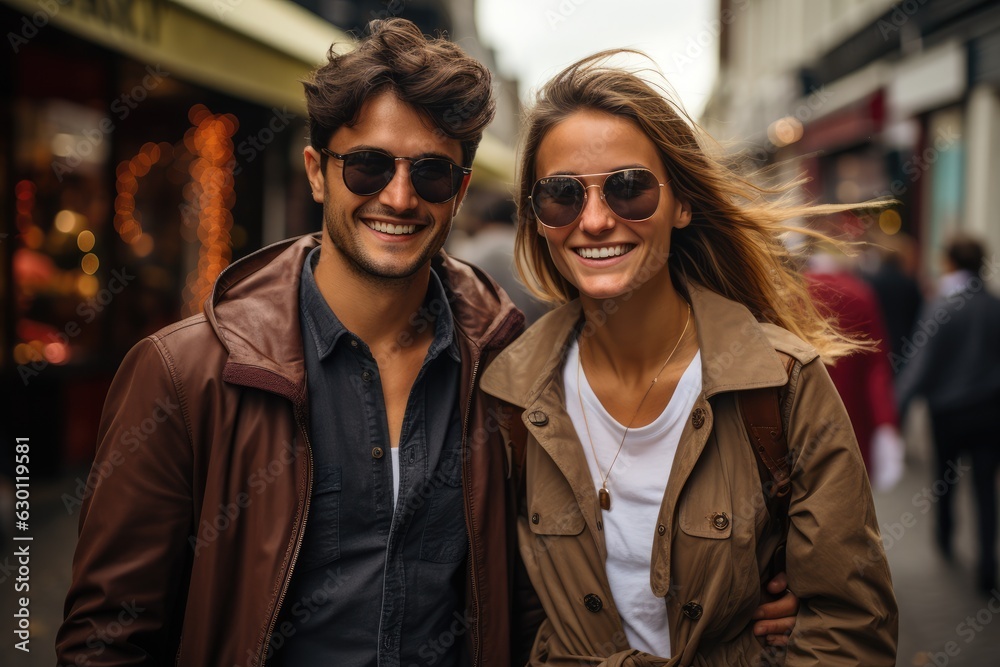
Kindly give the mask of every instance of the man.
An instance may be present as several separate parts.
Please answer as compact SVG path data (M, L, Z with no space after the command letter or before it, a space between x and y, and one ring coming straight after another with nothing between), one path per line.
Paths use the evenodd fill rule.
M929 509L932 502L936 503L938 547L946 558L952 558L952 506L954 487L965 472L971 469L977 507L979 550L977 586L984 595L992 595L997 585L997 502L996 477L1000 464L1000 441L997 416L1000 402L1000 300L989 292L985 283L995 273L996 263L984 264L985 250L978 240L958 234L948 242L944 250L944 272L940 280L939 298L925 309L903 347L905 365L897 379L901 415L915 395L923 395L928 402L934 439L936 471L935 498L921 500ZM960 465L958 458L964 451L970 455L971 468ZM944 486L943 494L937 491L939 481Z
M511 591L521 589L510 525L506 449L499 434L497 405L476 390L479 371L524 328L522 315L486 275L439 252L465 192L476 148L494 112L489 71L445 40L425 38L412 23L397 19L373 22L354 52L332 58L305 84L312 142L303 155L314 199L325 207L323 234L277 243L235 263L220 276L203 314L175 324L140 342L125 358L110 390L101 426L97 465L112 467L82 508L80 537L57 652L62 664L167 664L189 666L331 665L510 665L537 620L527 607L514 608ZM137 441L130 428L155 413L156 431ZM794 614L794 601L777 609L771 616Z

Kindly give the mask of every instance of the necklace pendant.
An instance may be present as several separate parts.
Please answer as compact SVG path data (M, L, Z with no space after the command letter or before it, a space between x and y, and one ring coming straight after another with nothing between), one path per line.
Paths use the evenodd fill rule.
M602 510L608 511L610 510L611 498L610 493L606 487L602 487L598 493L599 499L599 503Z

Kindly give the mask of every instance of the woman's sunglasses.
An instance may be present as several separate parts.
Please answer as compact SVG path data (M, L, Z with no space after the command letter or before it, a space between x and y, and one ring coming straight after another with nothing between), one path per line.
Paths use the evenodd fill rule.
M395 162L403 160L410 162L409 171L410 179L415 192L428 203L438 204L450 201L458 194L464 178L472 172L471 168L462 167L447 159L431 157L417 159L406 157L396 157L384 152L375 150L360 150L341 155L323 147L323 153L343 162L343 177L346 187L353 193L360 196L370 196L378 193L390 183L396 172Z
M560 175L545 177L536 181L529 197L533 212L542 225L551 228L559 228L569 226L578 220L586 204L589 187L600 187L601 197L615 215L626 221L637 222L648 220L657 211L660 195L660 189L664 186L650 170L643 168L631 168L611 172L582 175ZM585 185L583 178L604 176L601 184Z

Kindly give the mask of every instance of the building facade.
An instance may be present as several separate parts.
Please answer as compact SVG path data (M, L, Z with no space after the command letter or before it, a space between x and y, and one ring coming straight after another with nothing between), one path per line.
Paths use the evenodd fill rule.
M731 138L759 164L774 164L786 175L804 172L811 180L809 193L822 202L846 203L891 196L903 205L877 221L884 234L907 232L918 240L921 272L928 277L938 273L941 243L947 234L961 229L983 238L994 251L1000 251L1000 222L997 218L1000 164L1000 4L986 0L821 0L805 3L788 0L724 0L721 4L721 76L705 116L705 125L716 135Z

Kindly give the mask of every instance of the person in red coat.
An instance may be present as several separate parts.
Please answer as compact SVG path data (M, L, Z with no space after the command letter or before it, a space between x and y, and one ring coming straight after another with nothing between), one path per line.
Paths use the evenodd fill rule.
M903 446L898 429L899 423L893 386L893 373L887 357L889 348L886 330L876 296L869 286L850 272L837 257L820 252L812 256L805 274L811 296L822 311L835 318L840 328L849 334L861 334L878 343L878 351L858 353L840 359L828 370L849 414L873 487L879 490L887 490L896 484L903 473Z

